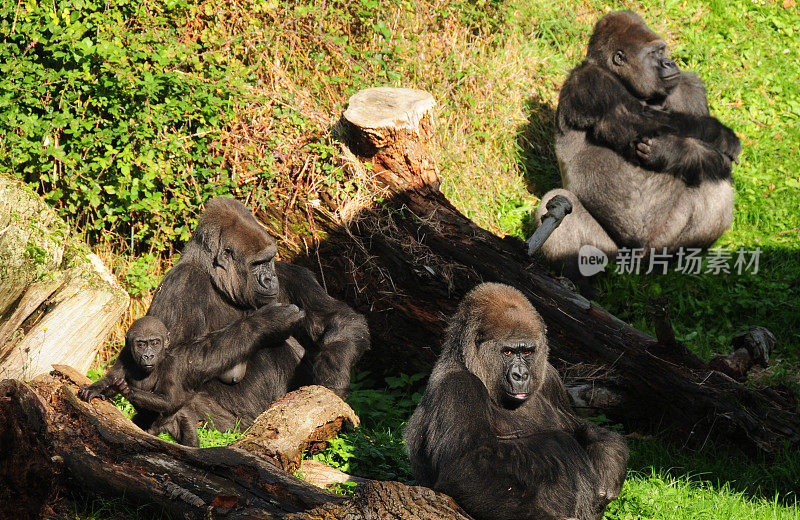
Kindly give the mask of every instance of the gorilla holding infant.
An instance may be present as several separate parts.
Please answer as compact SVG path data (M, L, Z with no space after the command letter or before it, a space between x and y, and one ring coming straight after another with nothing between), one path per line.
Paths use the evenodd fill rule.
M126 392L138 410L134 421L145 430L182 431L178 426L207 415L219 429L230 424L233 417L240 419L242 428L250 425L272 402L289 391L306 384L322 384L344 398L349 388L350 370L369 346L369 330L364 317L328 295L307 269L275 260L278 246L240 201L220 197L209 200L194 232L176 264L170 269L157 289L146 317L153 318L146 327L137 327L115 365L104 378L81 391L83 399ZM168 369L131 355L135 341L149 341L156 333L162 346L168 337Z
M607 504L618 496L625 477L628 449L621 436L575 417L572 413L567 393L556 371L547 361L549 351L543 321L528 300L516 289L502 284L486 283L474 289L464 297L448 327L442 353L432 371L425 394L406 427L405 438L415 477L419 483L450 495L471 515L481 520L552 520L566 518L589 520L601 518Z

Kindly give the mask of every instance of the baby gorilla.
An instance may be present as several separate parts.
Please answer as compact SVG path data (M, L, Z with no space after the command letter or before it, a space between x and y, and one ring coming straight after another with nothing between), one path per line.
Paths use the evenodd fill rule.
M608 503L618 496L625 477L628 449L621 436L575 417L572 413L566 391L556 371L547 361L548 349L543 320L520 291L506 285L488 283L478 286L464 297L448 327L442 353L432 371L425 394L406 427L405 438L415 477L419 483L450 495L471 515L481 520L551 520L567 518L590 520L601 518Z
M148 432L156 434L166 430L184 445L198 446L196 428L197 421L207 415L215 417L215 427L224 429L234 426L234 416L204 393L197 391L207 383L246 361L259 349L274 347L285 343L305 314L295 305L274 304L263 307L223 328L186 342L170 346L169 333L160 319L148 315L135 321L127 332L125 344L116 362L102 379L81 389L78 394L81 399L88 401L95 397L108 398L120 393L128 399L146 420L133 419L137 424L146 426Z

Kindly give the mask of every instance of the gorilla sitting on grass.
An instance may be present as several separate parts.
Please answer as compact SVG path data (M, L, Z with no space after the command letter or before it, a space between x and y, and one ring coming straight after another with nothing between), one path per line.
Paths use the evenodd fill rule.
M622 436L575 417L572 412L566 391L556 371L547 361L548 349L543 321L527 299L517 290L507 285L489 283L478 286L465 296L448 326L442 353L432 371L425 394L406 427L405 438L415 477L419 483L450 495L471 515L481 520L551 520L569 518L592 520L601 518L608 503L617 497L625 478L628 450Z

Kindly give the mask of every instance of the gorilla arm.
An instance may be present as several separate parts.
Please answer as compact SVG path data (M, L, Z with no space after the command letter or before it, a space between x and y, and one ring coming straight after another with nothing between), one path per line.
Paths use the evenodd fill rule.
M120 353L115 363L100 380L80 389L78 393L78 397L87 402L94 398L108 399L115 396L120 393L119 385L119 381L124 379L126 372L134 369L134 361L127 347L125 347Z
M599 485L598 496L604 507L618 496L626 475L626 465L629 451L627 445L621 435L574 416L567 392L557 372L553 367L549 365L547 375L541 390L543 396L556 408L561 420L565 422L566 430L574 436L578 443L586 452L599 478Z
M575 69L562 88L560 95L557 115L559 131L564 132L569 129L585 131L590 139L596 143L608 147L630 161L636 161L635 143L643 137L655 135L668 131L668 126L654 118L646 116L641 102L628 92L626 88L615 76L595 65L583 63Z
M206 383L238 364L247 361L257 349L280 343L291 335L295 327L305 315L294 305L276 305L263 306L251 315L239 319L225 327L194 340L175 345L170 350L167 357L153 370L158 370L156 388L152 391L129 387L120 392L137 408L165 414L173 413L183 406L187 398Z
M354 364L369 347L370 336L366 319L347 305L329 296L316 280L311 272L306 268L282 262L276 262L276 270L278 274L280 286L279 300L284 303L294 303L306 312L305 317L300 324L301 333L295 336L311 354L313 375L313 383L325 386L344 398L349 388L350 371Z
M737 158L740 147L738 139L733 132L708 114L701 80L687 73L688 77L664 102L664 110L650 107L631 94L615 76L595 65L583 62L570 76L561 91L558 110L558 123L560 132L569 129L583 130L591 140L613 150L626 159L654 171L664 171L683 179L688 185L696 185L705 180L729 179L731 171L731 161ZM677 107L690 109L694 112L676 112Z

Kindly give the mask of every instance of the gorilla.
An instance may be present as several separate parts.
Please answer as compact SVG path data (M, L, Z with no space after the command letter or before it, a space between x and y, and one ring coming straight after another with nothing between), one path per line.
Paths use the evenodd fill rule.
M198 421L209 415L215 416L215 428L230 429L235 425L235 418L206 394L198 391L207 383L253 355L258 348L272 348L288 339L305 314L294 305L275 304L262 307L245 319L240 319L223 328L198 338L170 347L169 332L158 318L145 316L133 322L126 334L125 344L115 363L102 379L81 389L77 395L88 402L95 397L108 398L121 393L139 410L145 410L158 414L147 431L154 434L166 431L182 444L198 446L196 427Z
M204 344L204 336L240 320L241 342L246 345L253 343L267 329L280 327L280 323L268 324L259 313L265 306L293 304L303 311L303 316L286 340L256 351L250 356L219 355L219 359L237 361L198 389L220 407L240 420L245 428L277 398L302 385L317 384L325 386L344 398L349 388L350 371L369 345L369 333L366 319L343 303L329 296L308 269L276 260L277 247L272 238L241 203L233 199L218 197L209 200L193 234L183 250L180 259L167 273L157 289L147 315L159 319L169 332L171 345L197 346ZM151 410L143 409L136 424L149 429L157 418ZM223 420L222 414L209 413L216 426ZM207 362L200 351L192 364Z
M626 474L627 446L619 434L601 428L573 416L566 391L556 371L547 361L548 349L543 321L528 300L517 289L501 284L483 283L465 296L449 324L441 355L434 367L425 393L406 427L405 440L415 477L419 483L450 495L471 515L480 520L524 519L547 520L574 518L585 520L601 518L608 503L618 496Z
M597 22L589 42L586 60L572 71L562 88L556 115L557 127L555 146L564 188L546 193L533 217L537 224L545 213L547 201L561 194L572 202L573 209L543 246L542 252L548 261L563 268L569 277L576 273L578 249L584 245L593 245L613 258L621 247L673 252L682 247L708 247L730 226L733 211L732 162L737 160L741 145L734 132L709 114L703 82L694 74L681 71L667 55L664 40L647 27L638 15L628 10L608 13Z

